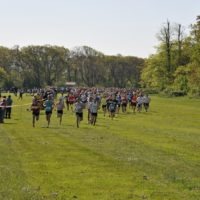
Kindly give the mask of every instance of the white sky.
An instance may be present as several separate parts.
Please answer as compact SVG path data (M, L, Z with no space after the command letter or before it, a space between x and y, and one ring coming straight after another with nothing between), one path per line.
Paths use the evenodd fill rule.
M43 45L47 44L63 46L70 49L76 46L80 46L84 45L89 46L107 55L114 55L118 54L142 57L146 57L155 52L155 47L158 43L156 36L160 29L167 19L172 23L180 23L187 29L191 23L195 23L196 16L200 14L200 0L0 0L0 46L12 47L15 45L25 46L30 45Z

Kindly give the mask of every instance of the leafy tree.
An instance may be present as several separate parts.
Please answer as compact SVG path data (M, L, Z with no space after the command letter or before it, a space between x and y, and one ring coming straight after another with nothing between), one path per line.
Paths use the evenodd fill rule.
M159 35L160 44L157 48L156 54L151 56L146 60L144 69L143 69L141 78L142 82L145 87L153 87L157 88L161 90L168 89L183 91L186 93L189 92L193 93L200 94L200 86L199 82L200 78L200 17L197 17L197 22L191 26L191 32L189 36L185 37L183 26L179 24L171 25L169 21L161 28Z
M157 54L151 56L146 60L144 69L143 69L141 77L142 81L144 87L150 88L154 88L160 90L161 90L165 89L169 81L168 82L168 77L166 76L167 72L167 69L164 67L166 62L165 57L162 56L162 54Z
M190 93L195 94L200 96L200 16L197 16L196 21L196 23L190 28L192 28L190 38L190 44L191 48L190 49L190 53L191 61L189 65L190 71L189 77L189 81Z
M7 78L7 74L3 67L0 67L0 84L1 88L4 82Z
M175 77L173 86L176 91L182 91L186 93L187 93L189 88L188 87L188 76L190 73L190 69L187 65L187 67L181 66L179 66L174 73L174 77Z
M53 86L64 86L67 81L75 81L78 85L91 86L113 86L120 87L133 86L138 86L140 79L140 75L144 61L145 60L135 57L124 57L120 55L114 56L107 56L98 51L87 46L77 47L70 51L63 47L47 45L43 46L28 46L20 48L19 46L15 46L14 48L10 49L2 47L0 49L0 62L5 69L8 79L3 80L5 87L11 87L13 86L30 88L35 87L44 87L48 85Z

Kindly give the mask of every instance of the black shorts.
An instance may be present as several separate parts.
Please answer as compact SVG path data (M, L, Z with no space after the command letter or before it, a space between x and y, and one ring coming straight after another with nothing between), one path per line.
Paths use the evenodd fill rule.
M135 102L131 102L131 106L132 106L136 107L137 103Z
M57 114L63 114L63 110L57 110Z
M81 118L82 120L83 116L83 113L76 113L76 116Z
M143 103L145 107L149 107L149 103Z
M48 115L52 114L52 111L46 111L45 114Z
M40 112L33 112L31 113L35 116L39 116Z
M137 107L140 108L142 107L142 104L137 104Z
M92 116L96 116L97 118L97 113L91 113Z
M102 109L105 109L106 107L106 105L102 105Z

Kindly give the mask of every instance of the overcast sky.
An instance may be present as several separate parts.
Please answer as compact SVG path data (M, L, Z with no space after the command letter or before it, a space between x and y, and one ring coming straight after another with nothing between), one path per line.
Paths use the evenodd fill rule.
M0 46L12 47L15 45L25 46L30 45L43 45L47 44L63 46L70 49L76 46L80 46L84 45L89 46L107 55L114 55L118 54L142 57L146 57L155 52L155 47L158 43L156 36L163 24L168 20L172 23L181 23L187 30L190 24L195 23L196 16L200 14L200 0L0 0Z

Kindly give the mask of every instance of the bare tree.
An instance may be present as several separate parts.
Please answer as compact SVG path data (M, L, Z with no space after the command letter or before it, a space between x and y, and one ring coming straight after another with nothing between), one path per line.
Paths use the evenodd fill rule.
M158 39L164 43L166 55L166 65L168 73L170 73L174 70L173 69L171 62L171 58L172 44L172 40L173 32L169 21L167 19L167 23L162 27L158 36Z

